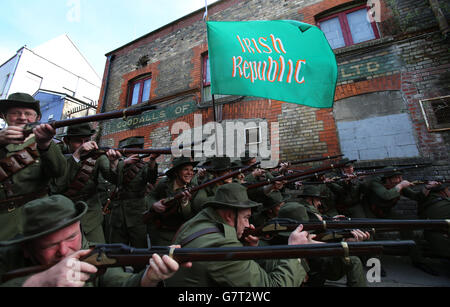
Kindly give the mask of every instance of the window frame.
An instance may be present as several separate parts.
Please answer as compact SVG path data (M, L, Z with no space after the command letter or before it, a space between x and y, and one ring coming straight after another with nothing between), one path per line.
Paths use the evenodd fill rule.
M319 18L316 23L321 30L320 24L321 22L329 20L337 17L339 21L345 44L346 45L335 49L343 48L364 43L372 40L369 40L357 43L354 43L353 40L350 28L347 17L347 14L366 8L367 13L371 8L365 4L358 6L352 8L335 13L322 18ZM379 39L380 35L375 21L371 19L370 23L375 37L374 39ZM371 16L368 13L367 16Z
M150 84L149 101L151 97L152 81L152 74L150 73L151 74L146 74L144 75L129 81L128 86L128 92L127 107L128 107L132 106L133 94L134 88L136 84L140 84L140 86L138 98L137 103L133 105L138 105L144 102L142 99L144 91L144 85L146 81L150 80Z

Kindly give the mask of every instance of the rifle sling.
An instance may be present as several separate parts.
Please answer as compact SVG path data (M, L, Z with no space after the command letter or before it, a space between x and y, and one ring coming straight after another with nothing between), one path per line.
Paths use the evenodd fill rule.
M209 228L203 229L190 235L186 238L180 243L181 247L185 246L186 245L191 242L197 238L207 234L216 233L223 233L219 228L215 227L213 227Z

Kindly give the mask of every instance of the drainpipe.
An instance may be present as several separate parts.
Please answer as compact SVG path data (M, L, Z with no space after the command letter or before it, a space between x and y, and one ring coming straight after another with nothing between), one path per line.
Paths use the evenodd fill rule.
M105 79L105 86L103 95L102 100L102 104L100 113L105 113L106 105L106 99L109 83L111 68L113 60L114 62L115 56L116 55L111 55L109 56L108 57L108 68L107 73Z
M444 39L448 39L450 31L449 26L444 14L443 14L442 10L439 5L439 0L429 0L430 5L433 12L436 18L441 32L444 38Z

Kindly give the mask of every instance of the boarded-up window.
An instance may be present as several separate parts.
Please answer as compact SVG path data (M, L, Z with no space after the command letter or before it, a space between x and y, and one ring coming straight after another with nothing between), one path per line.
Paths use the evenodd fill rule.
M422 100L421 99L420 103L424 117L426 122L427 128L430 132L437 131L450 130L450 96L443 96L435 98Z

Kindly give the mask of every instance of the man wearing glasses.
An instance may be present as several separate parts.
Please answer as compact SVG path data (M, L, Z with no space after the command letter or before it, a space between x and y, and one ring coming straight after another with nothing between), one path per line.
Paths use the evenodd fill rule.
M5 100L0 100L0 114L7 124L6 128L0 130L0 226L0 240L9 240L22 233L21 225L22 213L22 206L29 201L46 196L48 192L48 184L51 178L62 176L65 172L66 162L63 155L52 140L56 132L54 128L47 124L40 124L32 129L31 134L24 129L27 124L40 121L41 115L39 102L29 95L24 93L16 93L11 95Z

